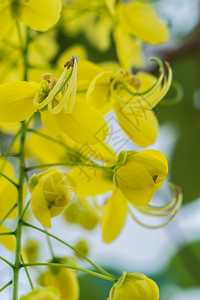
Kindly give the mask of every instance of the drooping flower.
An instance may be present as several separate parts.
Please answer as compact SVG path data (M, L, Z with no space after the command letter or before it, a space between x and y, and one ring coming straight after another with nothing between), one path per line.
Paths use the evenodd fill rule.
M31 193L31 206L33 213L38 220L43 226L47 227L51 227L51 218L52 218L62 213L62 212L69 204L72 198L72 194L73 186L72 188L65 174L58 170L54 169L37 175L33 175L30 180L29 185Z
M106 194L106 200L104 204L98 208L100 219L102 234L104 242L109 243L113 241L120 233L125 224L128 214L132 214L130 207L134 208L142 213L154 216L161 215L173 217L180 206L181 198L177 200L177 195L173 195L175 197L172 201L172 205L170 210L166 207L155 208L148 205L153 197L156 190L160 188L168 172L168 166L166 158L161 152L154 150L146 150L141 152L133 151L128 152L124 151L118 155L118 161L113 162L110 168L104 170L84 167L79 170L76 168L70 172L70 174L76 183L77 193L81 200L81 197L92 196L94 197L100 194ZM72 203L72 208L69 207L66 211L67 218L72 218L75 223L80 217L78 214L78 206L74 203ZM67 214L68 209L69 209L69 213Z
M1 30L0 37L4 36L7 32L9 28L13 25L15 21L21 21L27 26L39 31L46 31L54 25L56 24L60 17L60 15L62 4L60 0L45 0L41 1L37 0L28 0L30 1L22 0L4 0L0 2L0 20Z
M143 64L144 59L142 53L141 41L143 41L155 45L165 42L169 37L168 29L160 19L152 5L138 1L128 1L124 3L120 1L103 0L99 1L94 0L90 1L89 8L87 3L84 4L83 1L75 0L70 7L71 1L68 5L67 9L63 11L63 20L69 20L65 26L68 34L75 34L81 32L83 32L92 44L95 47L102 51L106 51L109 47L111 43L111 36L112 34L116 46L116 50L118 58L122 67L129 70L132 66L141 67ZM83 10L86 14L80 14L80 18L72 18L79 10Z
M153 150L145 150L140 152L132 151L128 152L122 151L119 155L118 161L114 173L114 181L116 185L127 199L133 204L139 206L146 206L151 200L156 190L160 188L168 174L168 165L167 160L164 154L159 151Z
M144 275L145 274L134 272L136 273L127 273L125 270L122 275L119 279L113 286L110 292L108 300L130 300L134 299L135 300L158 300L159 298L159 290L157 284L152 280Z
M168 70L168 79L166 79L164 68L160 68L160 75L157 80L154 76L142 72L134 75L129 72L122 70L115 71L111 70L103 70L92 80L87 93L87 98L90 103L104 113L106 113L112 109L114 110L119 123L122 129L134 143L141 147L146 147L154 143L158 134L158 121L152 109L162 100L169 90L172 80L172 72L170 67L167 62L166 67Z
M32 116L35 111L40 110L43 123L47 129L56 134L63 132L67 134L71 138L77 142L82 144L87 143L93 144L97 143L99 139L103 141L106 137L108 130L106 122L99 112L91 105L83 99L76 97L77 73L77 67L78 59L74 55L66 64L65 69L59 79L52 78L52 74L44 74L43 79L39 86L34 82L13 82L1 85L0 88L0 121L5 122L16 122L24 120ZM96 134L101 131L97 140ZM70 73L67 71L71 67Z

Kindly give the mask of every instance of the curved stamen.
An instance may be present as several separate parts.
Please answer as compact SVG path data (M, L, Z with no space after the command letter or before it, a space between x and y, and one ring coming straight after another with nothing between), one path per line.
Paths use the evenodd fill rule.
M171 216L167 221L159 225L148 225L142 222L137 218L129 206L129 211L131 216L134 220L136 222L140 225L146 228L155 229L163 227L170 223L173 220L181 206L182 202L182 195L181 191L177 186L174 191L174 197L172 201L167 205L160 208L151 206L141 207L136 207L135 205L136 210L146 215L154 217L166 217ZM166 207L169 211L163 212Z

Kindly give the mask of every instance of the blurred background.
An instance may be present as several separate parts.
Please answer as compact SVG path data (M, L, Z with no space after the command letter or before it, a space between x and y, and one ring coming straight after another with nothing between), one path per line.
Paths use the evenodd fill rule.
M90 258L107 269L118 275L124 270L131 272L139 271L156 280L160 288L160 300L200 300L200 0L162 0L153 2L163 20L168 23L171 33L171 39L163 45L155 47L148 45L144 45L145 57L157 56L171 63L175 79L183 87L184 97L180 102L173 105L165 105L161 102L156 108L156 112L160 125L160 131L157 141L150 148L162 151L168 157L170 174L169 178L183 189L183 205L176 217L170 224L163 228L154 230L141 227L129 217L121 235L112 243L107 245L102 242L100 229L98 226L91 232L85 230L77 225L67 225L62 218L55 219L52 232L73 244L79 239L83 238L87 240L90 246ZM113 44L109 50L103 53L98 51L90 45L84 35L80 35L73 38L61 30L57 37L60 49L60 53L67 48L77 43L85 46L90 60L96 62L101 62L117 56ZM79 300L103 300L107 299L112 284L103 280L82 274L79 276L81 295ZM0 278L1 287L10 278L10 274L2 263L0 264L1 274L6 274ZM55 250L60 255L67 255L66 248L55 243ZM24 292L30 290L25 275L21 280L21 287ZM170 196L165 191L165 186L157 196L158 200ZM10 299L10 287L2 293L1 299ZM41 257L47 258L49 254L47 247L43 247ZM42 243L43 237L33 233L33 238ZM1 255L9 257L3 246L0 246ZM126 149L138 149L131 143L127 143ZM147 69L153 72L152 63L147 63ZM7 136L1 134L1 146ZM53 60L54 63L60 55L58 53ZM89 267L86 263L80 263L85 267ZM33 271L36 277L37 273Z

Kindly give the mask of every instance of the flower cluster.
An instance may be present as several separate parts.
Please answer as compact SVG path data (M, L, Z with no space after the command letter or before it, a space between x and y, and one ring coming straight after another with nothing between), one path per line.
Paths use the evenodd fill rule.
M173 186L174 199L167 205L156 207L149 204L157 191L163 184L168 174L168 163L164 154L157 150L149 149L138 149L150 146L154 143L158 135L159 125L153 108L163 99L169 90L172 82L172 71L168 62L163 63L160 59L151 59L159 65L157 76L142 71L133 73L132 67L144 67L144 57L141 46L143 42L155 45L165 42L169 37L168 29L158 16L153 6L139 1L94 0L87 2L80 0L69 1L53 0L0 0L0 21L2 29L0 35L0 62L0 128L6 137L10 135L14 137L10 145L5 144L0 160L0 242L8 249L14 252L14 264L2 258L13 270L13 278L2 290L13 283L12 300L18 300L19 270L24 268L33 291L21 297L20 300L79 300L79 288L76 271L82 271L114 282L108 300L122 300L137 299L156 300L160 297L156 283L141 273L128 273L124 271L121 277L117 278L97 265L88 258L89 248L87 241L82 238L73 245L66 242L48 231L55 224L53 218L63 215L65 223L77 224L87 230L92 230L99 223L102 234L102 239L106 244L114 241L122 231L128 214L141 225L148 226L134 216L133 209L153 217L161 216L168 217L167 223L174 217L181 204L181 190ZM78 44L68 48L60 55L59 46L60 40L55 33L67 34L68 38L82 32L100 52L108 49L113 38L117 57L117 62L108 61L97 64L88 60L86 49ZM23 227L34 229L46 235L51 259L44 262L38 262L40 245L34 240L29 239L23 247L22 240ZM52 238L75 251L73 257L59 257L55 254L52 243ZM35 290L28 269L32 266L46 266L46 270L40 274L38 281L40 287ZM86 259L99 273L79 267L79 259ZM131 150L120 144L123 139L128 140ZM118 126L118 137L113 137L114 126ZM44 227L41 228L32 224L34 218ZM99 194L104 198L104 202L98 200ZM8 219L13 219L13 224L7 224ZM18 171L14 172L17 165ZM111 143L112 137L115 143Z

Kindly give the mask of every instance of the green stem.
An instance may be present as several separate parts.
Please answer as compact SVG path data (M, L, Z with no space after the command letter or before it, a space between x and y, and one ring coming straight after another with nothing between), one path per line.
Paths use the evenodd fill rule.
M14 268L14 265L10 262L4 258L0 256L0 260L4 261L4 262L10 266L12 268Z
M0 287L0 292L1 292L5 289L12 284L12 280L10 281L1 288Z
M26 168L26 171L48 167L59 166L80 166L96 168L107 170L112 170L115 166L108 167L104 166L102 166L95 164L87 164L79 162L75 163L77 162L61 163L57 162L59 163L46 164L31 166Z
M74 270L83 272L91 275L94 276L107 280L111 281L116 282L118 279L112 276L113 277L103 275L92 271L77 267L71 266L65 264L51 263L35 263L31 264L23 264L20 266L24 267L41 266L51 266L61 268L66 268Z
M6 175L1 172L0 171L0 176L4 177L6 179L11 183L17 188L18 188L18 184L15 182L10 178Z
M12 207L6 214L0 222L0 227L8 217L13 211L17 206L17 203L15 203Z
M13 231L9 232L2 232L1 231L0 236L15 235L15 232L11 232Z
M49 248L52 258L53 259L55 259L55 255L53 249L52 242L51 244L50 235L49 237L48 232L46 228L44 227L45 232L46 230L47 236L46 234L47 240L47 241Z
M2 155L1 153L0 158L6 158L13 157L17 157L20 155L17 153L6 153L8 154L4 154Z
M65 245L77 253L87 261L95 268L100 272L106 275L106 276L110 276L113 277L113 276L100 267L90 260L90 259L77 249L72 246L56 236L55 236L52 234L33 225L28 223L24 222L24 225L31 228L35 229L48 235L58 241Z
M94 163L90 158L85 156L80 152L76 149L74 149L70 147L60 140L58 140L46 134L41 132L34 129L30 129L29 127L28 131L33 133L44 138L45 139L49 140L54 143L59 145L65 148L68 152L73 154L75 151L79 156L81 161L81 159L84 159L86 161L88 161L92 163Z
M73 149L68 146L61 141L58 140L48 135L34 129L30 129L29 127L28 131L40 136L53 142L62 146L66 148L67 150L72 151Z
M26 205L23 211L20 219L23 220L25 214L31 202L31 200L29 200Z
M12 299L14 300L18 300L18 292L19 274L21 266L21 247L22 231L23 223L21 218L23 211L23 188L25 176L25 161L24 156L25 140L25 136L26 130L25 121L23 121L21 127L20 151L20 170L19 179L18 196L18 200L17 204L18 210L17 222L16 233L16 238L15 259L15 266L13 272L13 294Z
M28 280L30 284L32 291L34 288L34 286L32 281L27 267L24 267ZM25 263L23 259L23 257L21 254L21 260L23 264Z

